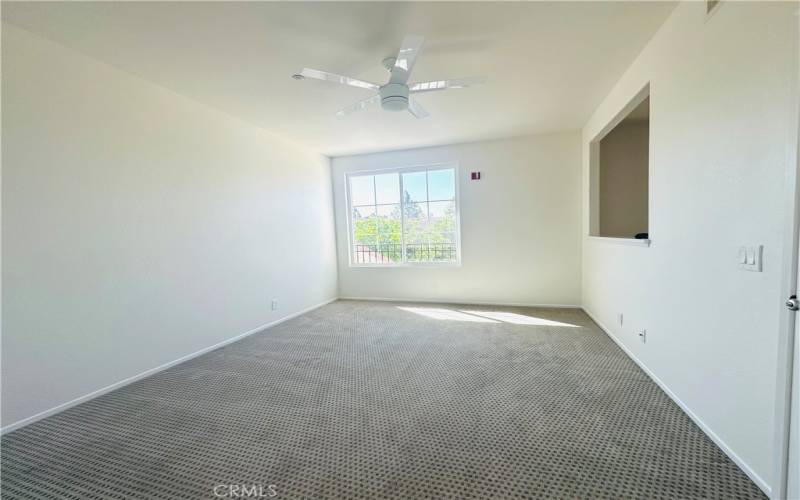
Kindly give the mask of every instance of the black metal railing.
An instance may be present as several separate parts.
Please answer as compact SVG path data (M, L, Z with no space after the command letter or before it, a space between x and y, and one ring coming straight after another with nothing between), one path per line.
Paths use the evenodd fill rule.
M449 243L422 243L420 244L406 244L406 261L411 262L441 262L456 261L457 257L456 245ZM354 263L402 263L402 244L396 243L387 243L375 245L366 245L358 244L354 245Z

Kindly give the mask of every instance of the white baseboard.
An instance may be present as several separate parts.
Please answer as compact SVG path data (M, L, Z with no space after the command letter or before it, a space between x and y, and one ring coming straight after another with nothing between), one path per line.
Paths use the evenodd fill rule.
M115 383L54 407L0 428L0 435L8 433L47 417L55 414L142 379L211 351L232 343L286 321L338 300L338 296L260 326L246 332L172 361L161 365Z
M377 301L386 302L423 303L433 303L453 305L481 305L496 306L519 307L563 308L573 308L578 309L582 307L578 305L562 304L515 303L513 302L498 302L448 299L408 298L363 297L343 296L339 296L339 300Z
M771 487L740 457L702 420L681 400L672 392L668 386L646 367L646 365L641 361L606 327L590 312L586 309L582 308L585 313L622 349L625 354L639 366L696 424L735 464L744 471L747 475L767 496L771 498Z

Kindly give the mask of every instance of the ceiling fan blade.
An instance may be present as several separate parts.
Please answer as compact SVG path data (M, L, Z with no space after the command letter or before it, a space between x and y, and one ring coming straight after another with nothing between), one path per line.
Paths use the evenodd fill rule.
M396 83L405 84L408 80L424 41L424 37L417 35L409 35L404 38L393 68L391 72L390 83Z
M349 114L363 110L372 104L380 101L380 96L381 95L377 94L365 99L357 102L337 112L336 115L337 117L341 117L349 115Z
M304 68L300 74L305 77L328 81L350 86L378 91L379 85L361 80L319 70L308 68Z
M463 88L485 84L486 80L486 77L468 77L453 79L414 83L409 86L409 93L417 93L459 88Z
M418 119L425 118L431 115L416 101L412 99L409 99L408 111Z

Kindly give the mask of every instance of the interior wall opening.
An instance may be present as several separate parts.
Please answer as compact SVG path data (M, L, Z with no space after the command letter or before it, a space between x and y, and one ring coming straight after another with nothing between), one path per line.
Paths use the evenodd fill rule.
M592 181L592 236L634 239L649 239L649 162L650 106L649 89L645 89L626 109L621 115L621 119L592 144L594 169Z

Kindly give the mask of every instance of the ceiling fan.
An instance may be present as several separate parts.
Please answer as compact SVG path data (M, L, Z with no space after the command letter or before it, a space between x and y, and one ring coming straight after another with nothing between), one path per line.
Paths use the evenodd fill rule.
M417 118L424 118L430 115L416 100L410 98L410 94L468 87L483 84L487 80L483 77L473 77L412 83L408 83L409 78L424 41L423 36L413 35L405 36L397 56L384 59L381 64L390 72L390 79L384 86L354 78L309 68L304 68L300 74L292 76L297 79L312 78L370 90L378 92L372 96L357 102L337 112L336 116L343 116L366 109L369 105L380 102L382 109L389 111L402 111L407 110Z

